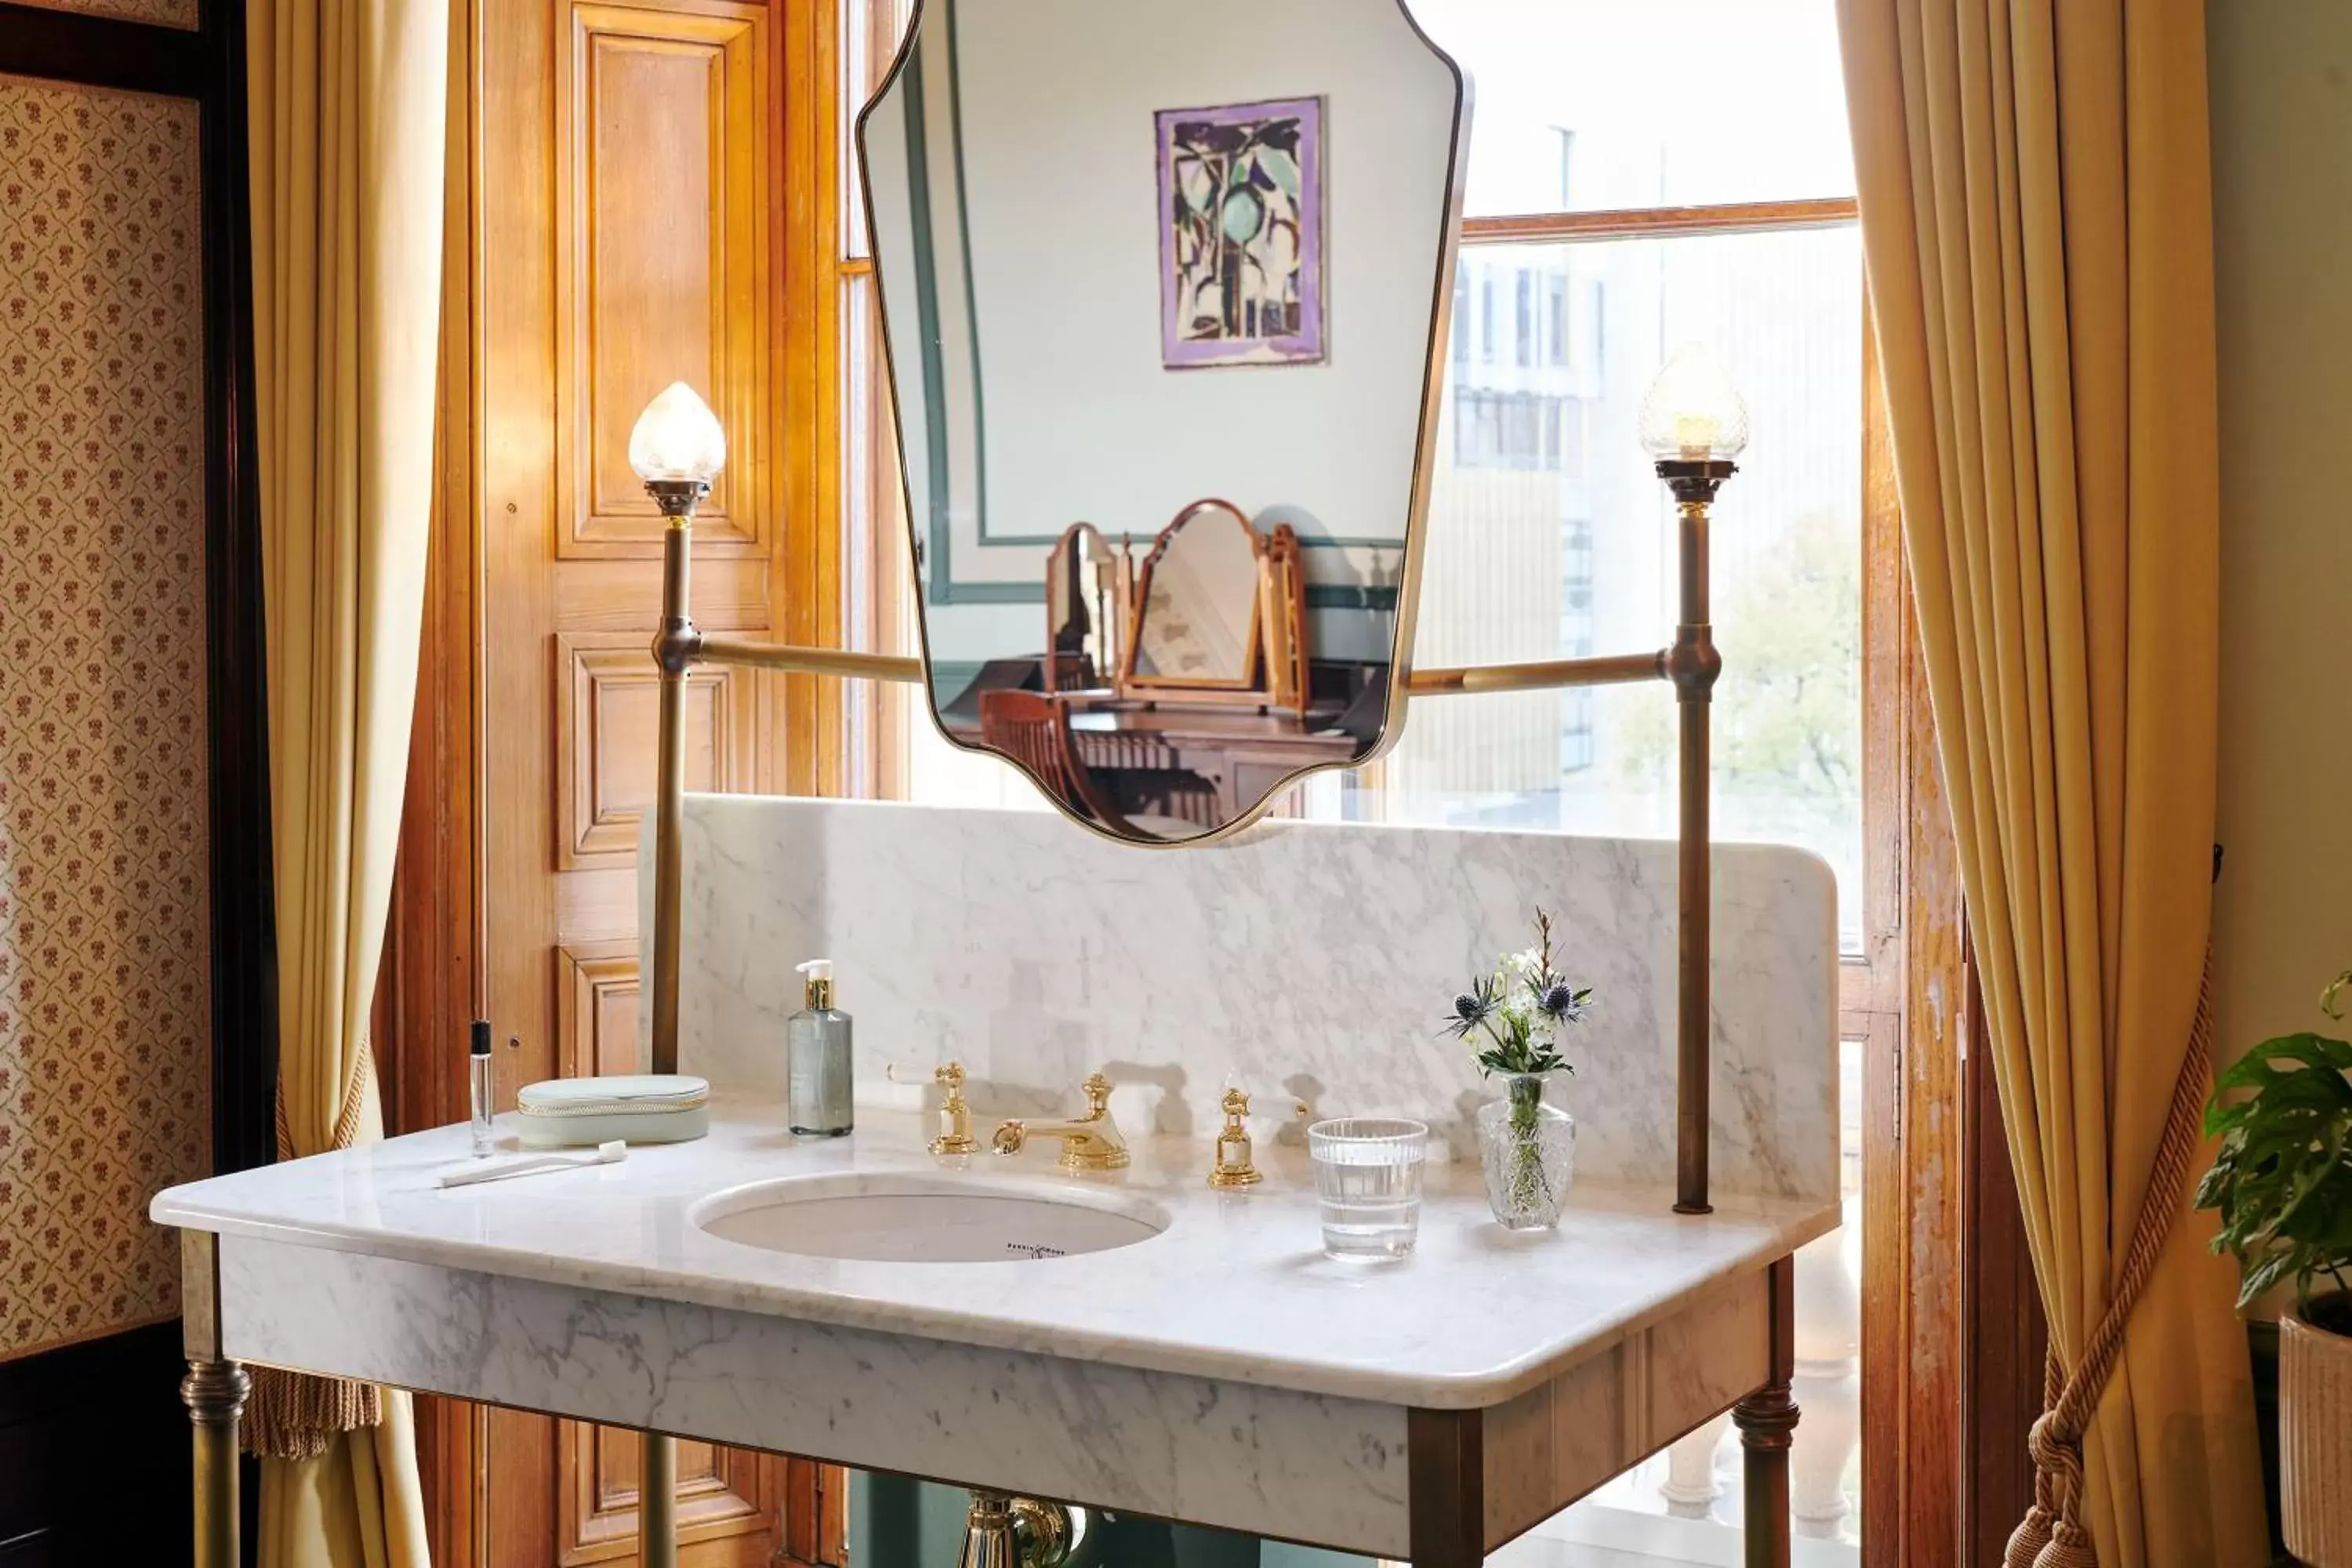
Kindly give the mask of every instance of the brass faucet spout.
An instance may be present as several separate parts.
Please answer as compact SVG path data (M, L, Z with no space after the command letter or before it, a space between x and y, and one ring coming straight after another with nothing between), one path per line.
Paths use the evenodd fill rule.
M1088 1111L1076 1118L1041 1121L1013 1120L1001 1123L992 1137L992 1148L1000 1155L1018 1154L1032 1137L1058 1139L1062 1145L1061 1168L1071 1173L1122 1169L1129 1165L1130 1157L1125 1140L1109 1111L1108 1100L1112 1085L1099 1072L1090 1077L1084 1087L1088 1101Z

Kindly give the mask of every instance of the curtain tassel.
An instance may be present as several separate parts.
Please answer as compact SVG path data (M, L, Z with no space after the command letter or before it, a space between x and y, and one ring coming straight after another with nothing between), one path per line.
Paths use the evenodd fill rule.
M2214 1028L2211 951L2209 947L2195 1016L2141 1209L2129 1241L2120 1279L2071 1377L2065 1373L2053 1340L2045 1369L2044 1411L2031 1428L2028 1447L2036 1470L2035 1500L2007 1544L2003 1568L2099 1568L2093 1538L2078 1516L2085 1476L2082 1444L2123 1345L2126 1322L2152 1274L2187 1196L2189 1171L2200 1141Z
M2010 1538L2005 1550L2003 1561L2004 1568L2036 1568L2042 1554L2053 1540L2054 1518L2046 1501L2040 1494L2045 1489L2042 1479L2036 1477L2037 1498Z
M250 1367L251 1391L242 1419L240 1436L246 1451L261 1459L300 1460L322 1457L345 1432L381 1426L383 1415L382 1392L376 1385L267 1367Z
M2066 1403L2063 1400L2035 1421L2029 1436L2029 1450L2036 1468L2036 1501L2010 1543L2008 1563L2017 1568L2099 1568L2092 1539L2075 1516L2084 1477L2079 1432L2059 1426ZM2038 1525L2042 1537L2032 1556L2021 1564L2017 1553Z
M240 1443L255 1458L294 1461L323 1457L343 1433L381 1426L383 1419L382 1390L373 1384L264 1366L253 1366L249 1397L240 1423ZM372 1042L362 1036L341 1098L339 1115L331 1133L330 1147L345 1150L355 1143L373 1075ZM281 1162L297 1157L281 1076L275 1106L278 1156Z

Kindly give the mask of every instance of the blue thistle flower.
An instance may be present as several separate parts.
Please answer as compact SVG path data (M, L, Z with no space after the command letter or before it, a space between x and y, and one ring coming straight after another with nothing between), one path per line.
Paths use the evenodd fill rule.
M1443 1031L1462 1038L1467 1038L1471 1032L1486 1023L1499 1005L1502 998L1500 985L1494 977L1483 977L1474 982L1474 990L1456 995Z
M1554 1019L1563 1023L1579 1021L1581 1017L1591 989L1579 990L1566 982L1555 980L1540 991L1538 999L1538 1009Z

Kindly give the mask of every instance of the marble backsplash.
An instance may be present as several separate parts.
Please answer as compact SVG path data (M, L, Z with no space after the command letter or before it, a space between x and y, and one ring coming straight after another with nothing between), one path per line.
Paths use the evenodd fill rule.
M1592 1015L1564 1041L1577 1071L1551 1092L1579 1121L1580 1178L1670 1184L1674 1174L1676 850L1672 842L1494 831L1269 821L1225 846L1165 852L1107 843L1046 813L736 796L690 796L685 810L680 1063L726 1092L782 1095L784 1019L802 1005L795 963L819 954L835 960L840 1005L855 1016L861 1099L914 1104L943 1061L962 1061L978 1120L1076 1109L1077 1083L1099 1068L1118 1085L1113 1112L1129 1131L1209 1134L1228 1082L1252 1092L1256 1136L1294 1140L1309 1115L1409 1114L1470 1159L1469 1117L1498 1090L1440 1025L1451 997L1497 952L1528 945L1537 906L1553 913L1560 968L1594 990ZM1825 863L1791 847L1719 846L1715 874L1713 1180L1722 1191L1831 1197L1838 1191L1835 889Z

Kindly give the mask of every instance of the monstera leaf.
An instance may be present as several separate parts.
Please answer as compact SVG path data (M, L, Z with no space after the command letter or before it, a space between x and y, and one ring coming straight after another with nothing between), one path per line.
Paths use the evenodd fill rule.
M2218 1211L2222 1226L2214 1250L2232 1253L2242 1267L2241 1308L2284 1282L2294 1281L2299 1310L2308 1310L2315 1285L2325 1279L2342 1290L2352 1286L2352 1044L2306 1032L2265 1041L2221 1075L2205 1119L2206 1133L2221 1139L2220 1152L2197 1192L2197 1207Z

